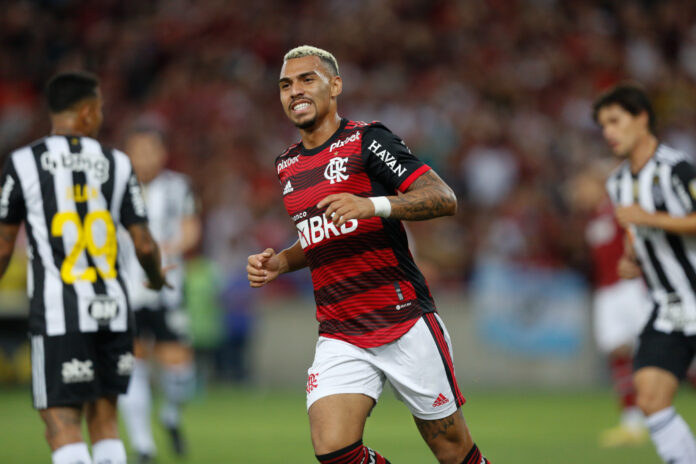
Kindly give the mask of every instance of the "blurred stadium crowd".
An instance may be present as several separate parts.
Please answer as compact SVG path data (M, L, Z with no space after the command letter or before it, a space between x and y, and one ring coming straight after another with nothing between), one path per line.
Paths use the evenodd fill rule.
M568 179L591 160L610 156L591 118L591 103L601 90L624 79L636 79L647 87L656 104L661 135L676 146L696 154L696 9L694 1L510 0L465 1L425 0L309 0L296 2L200 0L163 0L146 2L54 0L6 1L0 19L0 155L47 132L48 122L40 95L45 81L58 70L84 68L99 74L105 99L105 123L101 139L120 148L124 134L132 125L145 122L159 126L167 133L171 167L191 175L201 200L205 229L201 251L223 270L224 286L240 289L247 254L265 247L285 247L296 238L283 207L272 160L299 136L280 108L276 81L285 51L305 42L334 52L345 83L339 112L350 119L380 120L403 138L415 154L431 164L454 188L460 201L457 217L409 226L419 260L432 284L463 286L481 258L493 257L543 268L586 268L582 228L563 191Z

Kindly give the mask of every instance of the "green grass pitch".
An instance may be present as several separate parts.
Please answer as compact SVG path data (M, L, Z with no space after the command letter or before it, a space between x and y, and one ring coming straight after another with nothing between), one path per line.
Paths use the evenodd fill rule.
M463 410L478 445L494 464L594 463L631 464L658 463L659 459L650 443L640 447L603 450L597 446L598 433L604 428L614 425L617 419L616 404L609 390L585 392L541 392L481 391L465 391L468 401ZM159 426L155 428L156 440L160 449L159 463L204 464L295 464L316 462L312 453L302 392L244 390L216 387L196 399L185 411L185 428L190 444L190 456L184 460L175 460L167 447L166 438ZM50 454L43 438L43 428L37 413L31 408L29 388L0 391L0 463L50 463ZM419 435L406 408L387 389L367 424L364 443L378 450L395 464L419 464L435 462ZM680 391L676 405L682 415L692 426L696 425L696 392L687 387Z

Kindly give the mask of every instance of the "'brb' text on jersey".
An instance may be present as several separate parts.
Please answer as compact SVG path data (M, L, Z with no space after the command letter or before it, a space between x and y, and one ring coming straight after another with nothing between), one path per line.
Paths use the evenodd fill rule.
M412 155L400 139L379 123L367 124L343 119L337 132L321 146L307 151L300 142L292 146L276 160L276 167L283 193L284 204L298 231L299 239L312 274L320 335L343 340L363 348L376 347L393 341L407 332L423 313L436 310L424 278L416 266L409 250L405 230L399 220L376 217L349 221L339 228L324 217L324 209L317 208L317 204L328 195L343 192L363 197L390 195L406 191L413 181L430 168Z
M633 238L633 245L654 304L654 310L648 323L661 332L681 331L688 335L696 335L696 236L670 233L664 230L645 226L629 225ZM696 169L691 159L685 154L660 144L653 156L638 173L632 174L628 160L619 166L607 180L607 190L614 204L618 206L638 205L649 213L664 212L677 218L696 213Z
M139 183L133 172L129 159L124 153L103 147L98 141L87 137L69 136L50 136L12 152L0 177L0 222L15 224L25 221L29 245L28 290L30 297L29 329L32 334L61 335L66 333L128 330L128 310L126 292L117 262L118 246L116 233L118 223L128 226L148 221Z

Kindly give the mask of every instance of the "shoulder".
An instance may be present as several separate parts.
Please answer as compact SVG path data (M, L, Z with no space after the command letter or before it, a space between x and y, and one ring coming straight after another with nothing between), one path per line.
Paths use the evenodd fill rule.
M679 164L684 163L693 164L693 160L684 152L660 143L654 157L657 162L663 163L669 165L673 167Z
M296 155L299 150L301 145L301 141L298 141L290 146L284 151L279 155L277 156L275 160L276 164L283 159L285 159L294 155Z
M6 164L12 162L21 162L21 160L27 156L32 154L35 152L43 152L47 151L46 144L47 136L39 139L35 140L28 144L15 149L10 152L4 159L4 163L0 163L0 168L2 164Z
M130 159L127 154L117 149L108 147L102 146L102 150L104 154L107 158L112 157L115 162L121 163L125 163L125 165L130 166L131 164Z
M174 186L187 188L191 185L190 177L185 174L175 171L167 169L164 169L158 177L159 177L163 180L169 184Z
M606 181L607 188L608 188L615 183L619 181L619 180L624 174L629 167L629 162L626 160L621 163L611 171Z

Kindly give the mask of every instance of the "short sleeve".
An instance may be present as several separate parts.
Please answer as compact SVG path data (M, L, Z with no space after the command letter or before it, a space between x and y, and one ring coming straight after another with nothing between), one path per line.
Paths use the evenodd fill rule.
M431 168L412 154L401 138L391 132L383 126L377 125L366 129L363 136L362 147L363 156L368 175L394 190L405 192L412 183L421 175Z
M8 224L18 224L22 222L26 215L26 209L20 182L11 157L7 160L0 176L0 222Z
M121 215L120 219L123 226L127 228L134 224L147 222L146 204L143 195L141 186L134 172L129 173L127 184L121 207Z
M696 211L696 167L692 164L685 161L681 161L672 168L672 187L678 199L687 212L692 212Z

